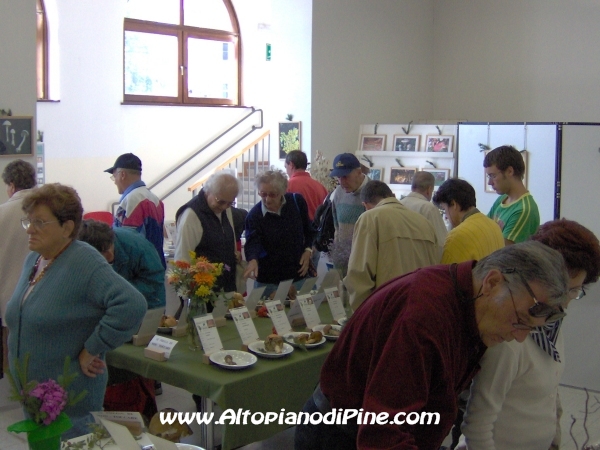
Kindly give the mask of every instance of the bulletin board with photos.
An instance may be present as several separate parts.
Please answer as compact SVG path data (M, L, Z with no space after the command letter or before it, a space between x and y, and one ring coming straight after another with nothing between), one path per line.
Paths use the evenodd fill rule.
M398 198L410 194L412 181L417 172L424 171L431 173L435 180L435 189L448 179L455 176L457 160L456 155L456 137L458 126L458 122L436 123L384 124L365 124L360 126L358 148L356 155L362 164L370 168L370 179L386 182Z

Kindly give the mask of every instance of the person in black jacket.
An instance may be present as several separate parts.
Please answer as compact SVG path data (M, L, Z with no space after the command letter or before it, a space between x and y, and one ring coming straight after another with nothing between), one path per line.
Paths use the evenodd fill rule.
M245 253L248 264L243 276L255 279L255 286L267 286L264 295L268 296L281 281L293 279L298 290L308 271L312 250L313 231L308 216L307 204L302 195L295 193L286 193L287 180L281 171L268 171L258 175L256 179L256 187L262 200L253 207L246 218L246 236Z

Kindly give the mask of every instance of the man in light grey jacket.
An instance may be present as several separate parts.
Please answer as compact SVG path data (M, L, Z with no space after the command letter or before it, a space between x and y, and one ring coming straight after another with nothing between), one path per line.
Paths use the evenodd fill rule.
M12 295L21 274L25 258L30 251L28 247L28 236L21 224L20 218L24 216L21 207L23 199L36 184L36 172L34 167L28 162L18 159L9 163L5 168L2 174L2 179L6 186L6 191L9 197L8 201L0 205L0 246L3 250L0 254L0 306L0 318L4 321L6 306ZM2 330L2 369L0 373L1 379L4 369L8 370L8 353L7 348L8 328L3 325Z

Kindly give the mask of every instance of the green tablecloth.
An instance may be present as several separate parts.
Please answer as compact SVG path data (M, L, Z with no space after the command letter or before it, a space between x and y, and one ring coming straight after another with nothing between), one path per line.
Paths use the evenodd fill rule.
M212 399L223 410L241 408L253 412L280 412L283 407L286 412L299 412L318 382L321 367L333 344L329 341L321 347L305 351L297 349L290 355L284 358L271 360L258 357L258 362L250 368L238 371L226 370L214 365L206 365L202 363L202 352L193 352L188 349L186 337L176 338L180 342L173 350L168 361L158 362L145 357L143 353L143 347L136 347L130 344L126 344L107 354L107 363L116 367L130 370L143 376L161 381L184 389L192 393ZM230 449L268 438L290 426L288 425L250 425L225 425L223 431L222 450ZM225 349L241 349L242 343L233 321L227 321L227 325L218 329L221 340ZM264 338L271 333L272 323L269 318L255 318L254 322L260 337ZM322 304L319 311L322 323L331 323L331 314L327 304Z

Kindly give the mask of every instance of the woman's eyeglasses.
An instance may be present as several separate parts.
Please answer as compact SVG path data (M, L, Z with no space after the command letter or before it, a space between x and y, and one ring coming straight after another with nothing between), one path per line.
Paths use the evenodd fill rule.
M586 295L586 293L583 287L579 287L577 288L573 288L568 291L568 298L572 300L578 300L582 298Z
M44 222L43 220L39 219L34 219L32 220L28 218L22 218L21 221L22 227L26 230L28 230L32 225L35 229L39 230L43 229L46 225L51 223L58 222L60 221L56 220L48 221Z
M566 313L562 310L552 306L546 303L542 303L537 300L534 293L526 279L518 272L514 269L503 271L503 273L508 274L516 273L519 277L523 285L534 300L534 305L529 308L528 311L529 315L535 318L546 318L546 323L550 323L555 322L565 317ZM508 287L515 312L517 315L518 323L513 324L514 328L522 330L532 330L535 328L525 324L522 322L518 315L512 292L509 287ZM508 285L508 280L506 280Z
M280 196L280 194L272 192L262 192L262 191L257 194L262 198L267 198L265 197L271 198L275 198Z

